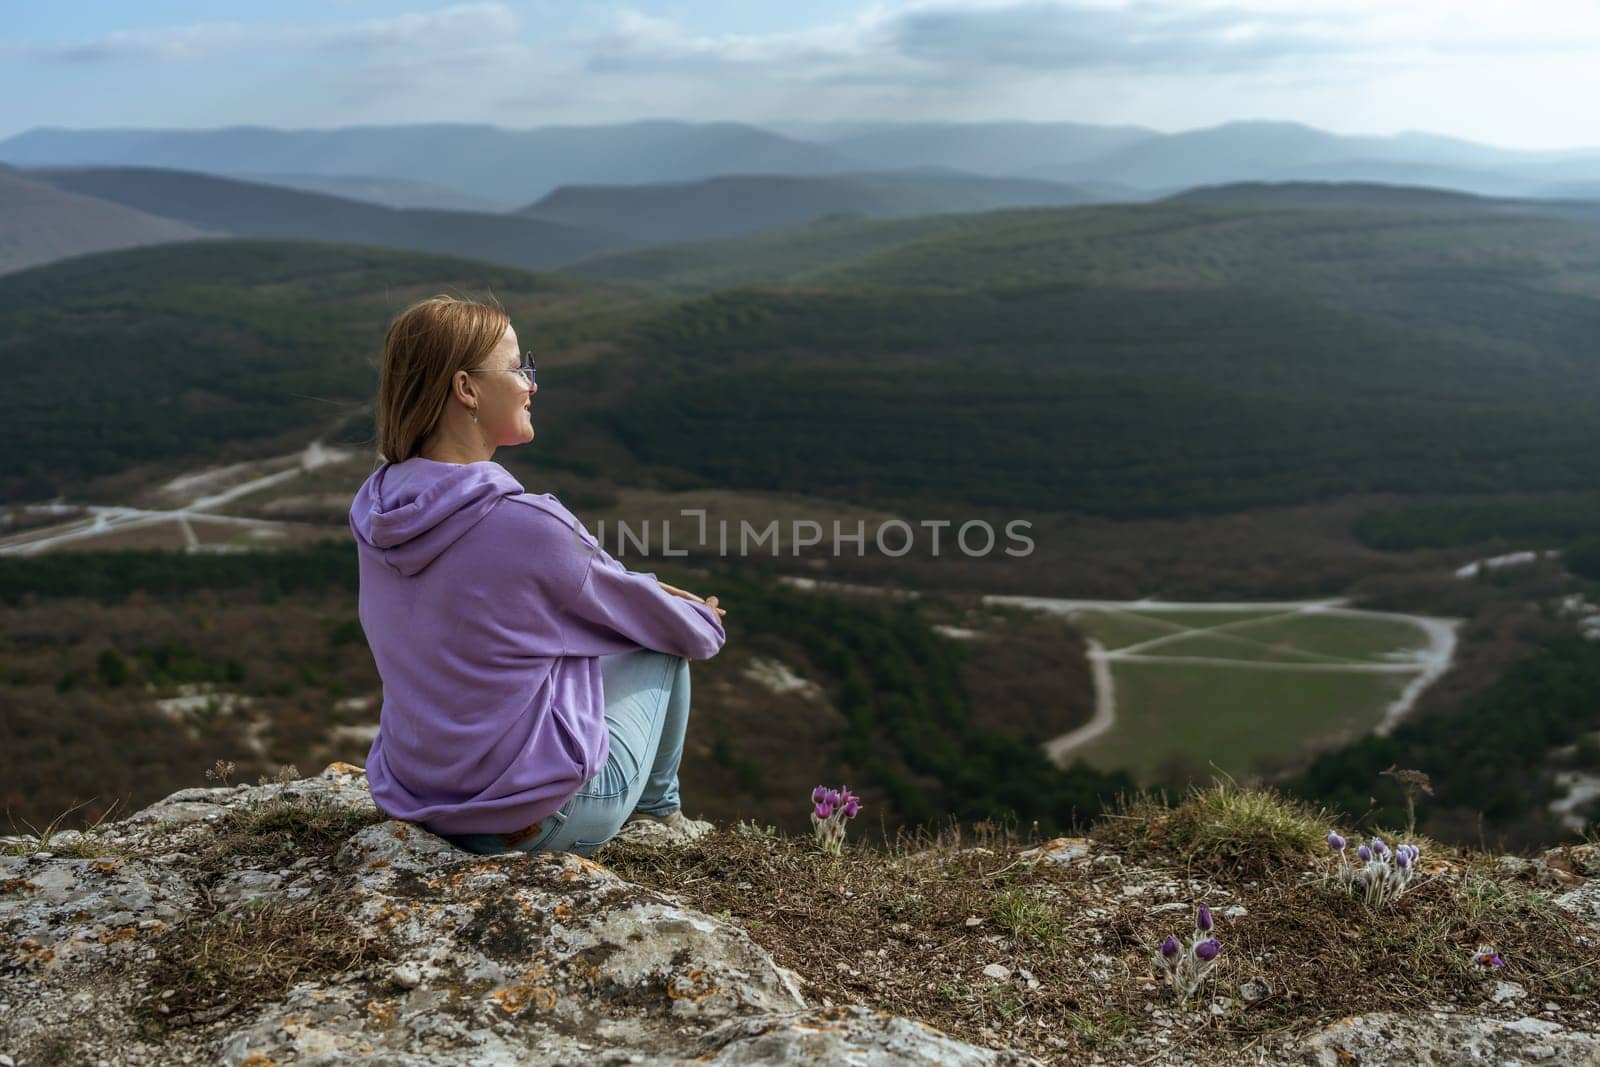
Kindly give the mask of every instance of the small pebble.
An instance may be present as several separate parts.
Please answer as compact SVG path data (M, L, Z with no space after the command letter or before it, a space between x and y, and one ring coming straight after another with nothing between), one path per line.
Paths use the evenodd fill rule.
M394 967L389 974L389 980L396 986L403 989L415 989L421 982L420 972L415 964L403 963Z
M984 976L994 979L1001 980L1009 978L1011 973L1007 967L997 963L993 963L986 966L983 971Z
M1247 1002L1256 1002L1271 996L1272 988L1269 982L1261 976L1254 976L1241 985L1239 990L1241 998Z

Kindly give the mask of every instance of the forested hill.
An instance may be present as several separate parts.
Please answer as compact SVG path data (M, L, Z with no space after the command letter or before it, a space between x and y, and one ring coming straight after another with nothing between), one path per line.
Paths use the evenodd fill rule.
M804 489L861 499L888 492L1007 506L1074 509L1122 516L1234 510L1363 492L1483 492L1588 487L1600 476L1592 411L1600 389L1600 228L1559 220L1486 213L1234 206L1145 205L1003 212L930 222L901 240L885 240L887 223L812 230L831 255L821 267L764 238L659 252L660 281L749 271L784 283L699 294L644 325L642 348L657 373L616 415L617 431L653 456L718 484Z
M211 442L306 429L335 401L369 401L381 324L407 301L444 286L494 290L549 351L538 425L544 458L603 471L617 483L792 491L882 506L893 499L1129 516L1224 512L1365 493L1482 493L1584 489L1600 481L1600 299L1600 226L1494 213L1164 204L1044 209L822 227L782 248L767 237L695 247L693 272L750 270L768 283L682 295L366 249L224 242L114 254L18 275L0 284L0 357L22 385L62 387L62 351L80 352L99 371L75 382L93 414L89 436L28 410L29 387L12 392L10 453L23 458L8 494L42 493L45 483ZM131 382L148 382L154 404L124 404Z
M141 464L170 464L174 469L296 448L366 411L368 418L350 432L367 437L384 327L405 302L440 291L495 294L552 349L573 342L595 329L586 322L602 304L612 329L633 300L592 283L465 260L329 244L214 240L82 257L0 278L0 362L17 386L0 397L0 445L9 459L0 480L0 501L49 497ZM41 404L40 397L63 398L61 403Z

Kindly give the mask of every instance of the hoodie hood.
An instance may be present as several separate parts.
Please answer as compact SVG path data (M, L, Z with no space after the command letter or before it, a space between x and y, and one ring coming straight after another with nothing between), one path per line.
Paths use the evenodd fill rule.
M524 488L507 470L491 460L458 465L416 457L401 463L383 463L364 483L351 504L350 527L359 544L378 552L386 563L407 577L420 572L483 519L503 497L524 493Z

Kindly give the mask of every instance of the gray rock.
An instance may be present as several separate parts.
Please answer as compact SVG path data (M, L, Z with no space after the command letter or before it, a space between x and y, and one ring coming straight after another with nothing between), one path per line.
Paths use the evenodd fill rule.
M100 965L107 957L133 950L189 912L196 892L177 871L136 860L47 858L39 854L31 856L0 856L0 927L8 935L0 940L0 963L30 973Z
M680 905L668 896L625 881L597 862L567 853L470 854L409 823L379 821L352 835L331 860L297 861L279 870L212 848L227 813L278 799L312 802L375 814L360 771L337 763L315 779L250 787L184 790L94 835L132 858L72 859L44 855L0 857L0 1003L26 1005L0 1020L0 1042L23 1061L64 1039L84 1061L338 1064L372 1060L416 1067L534 1062L686 1064L694 1057L725 1064L783 1063L804 1047L816 1047L826 1062L990 1064L1031 1062L973 1046L907 1020L857 1007L812 1017L796 975L782 967L741 928ZM229 1004L185 1009L185 1026L167 1032L162 1047L140 1045L141 1013L173 1019L175 1000L138 973L157 938L177 922L273 899L332 900L389 959L369 969L310 977L284 995L245 1012ZM617 847L658 847L706 832L695 826L645 822Z
M1593 878L1554 899L1556 905L1591 924L1600 926L1600 878Z
M1252 1003L1263 1000L1272 995L1273 991L1271 984L1263 976L1254 976L1242 984L1239 988L1239 992L1241 999L1248 1003Z
M1039 1060L1014 1051L985 1049L958 1041L918 1022L856 1005L732 1020L707 1033L702 1042L708 1051L694 1062L726 1067L742 1067L759 1064L768 1067L815 1067L820 1064L854 1067L890 1067L924 1065L930 1067L1042 1067Z
M1345 1019L1303 1040L1282 1040L1268 1062L1315 1065L1322 1067L1465 1067L1555 1061L1566 1067L1600 1064L1600 1035L1570 1030L1555 1022L1528 1017L1507 1020L1463 1013L1438 1012L1413 1015L1379 1013Z

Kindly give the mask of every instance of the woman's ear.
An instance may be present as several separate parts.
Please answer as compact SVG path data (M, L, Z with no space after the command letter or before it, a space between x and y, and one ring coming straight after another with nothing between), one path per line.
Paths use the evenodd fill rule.
M464 371L458 371L453 382L452 392L458 400L470 407L475 406L477 401L475 390L471 385L472 376Z

